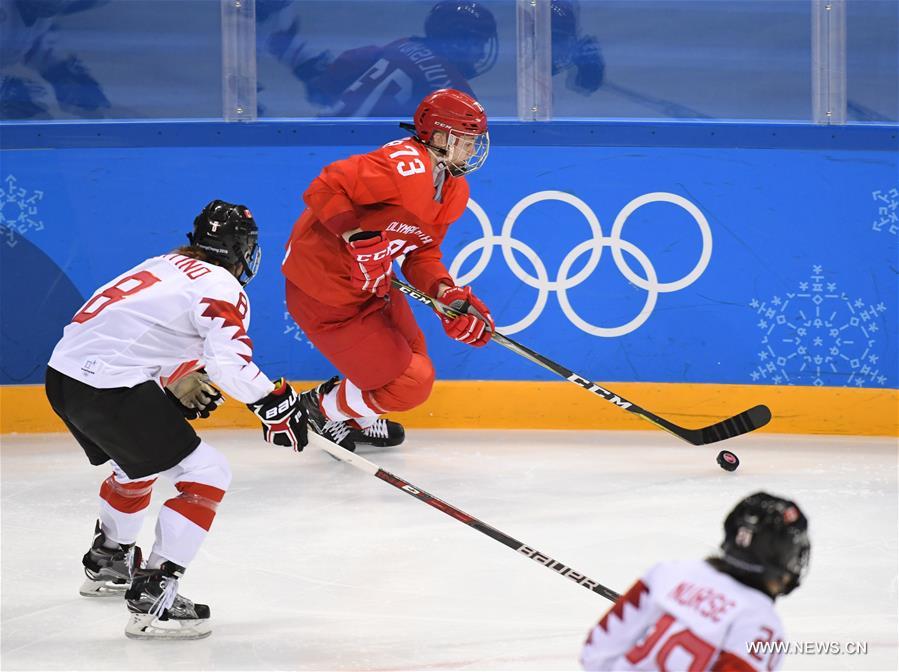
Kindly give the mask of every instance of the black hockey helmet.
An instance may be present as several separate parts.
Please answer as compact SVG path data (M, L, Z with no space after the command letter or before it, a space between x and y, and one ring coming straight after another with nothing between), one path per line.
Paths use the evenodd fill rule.
M794 502L761 491L747 497L737 504L724 521L725 538L721 546L723 553L721 558L729 574L746 583L768 592L767 581L786 579L786 584L779 594L787 594L798 587L808 568L810 549L810 544L807 531L808 523L805 516Z
M236 205L220 200L214 200L207 204L195 219L192 233L187 234L190 244L202 250L210 260L230 269L236 268L236 276L242 286L246 286L258 270L261 258L261 249L258 243L258 228L249 209L243 205Z
M424 23L425 36L433 47L453 63L466 78L471 78L482 74L491 69L496 62L498 54L497 24L493 14L485 5L473 0L440 0L431 9Z

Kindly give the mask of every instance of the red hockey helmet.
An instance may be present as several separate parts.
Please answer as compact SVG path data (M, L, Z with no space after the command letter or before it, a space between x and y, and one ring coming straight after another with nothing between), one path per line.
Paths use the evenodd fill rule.
M461 175L476 170L484 164L489 150L489 136L487 130L487 116L483 106L470 96L460 91L452 89L440 89L426 96L419 105L414 115L414 128L417 138L423 143L447 156L448 167L453 175ZM432 139L435 132L444 132L447 136L447 147L438 147L432 144Z

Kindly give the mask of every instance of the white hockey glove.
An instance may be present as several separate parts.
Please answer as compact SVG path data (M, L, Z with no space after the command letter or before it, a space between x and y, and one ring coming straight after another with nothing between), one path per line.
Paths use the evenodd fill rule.
M221 392L210 383L208 375L202 369L191 373L166 386L165 391L170 400L175 404L187 419L206 418L224 402Z
M301 452L308 442L307 413L295 391L283 377L274 382L275 388L271 393L256 402L246 405L261 421L265 441L279 446L292 447L294 451Z

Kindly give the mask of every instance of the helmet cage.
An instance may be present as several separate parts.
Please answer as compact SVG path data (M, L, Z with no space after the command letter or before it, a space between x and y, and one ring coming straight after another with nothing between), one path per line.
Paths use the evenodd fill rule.
M456 177L473 172L483 166L486 161L489 151L489 135L488 131L478 134L461 132L456 130L450 130L447 134L447 143L445 149L441 150L446 158L447 167L452 175ZM470 152L468 157L461 163L449 160L457 151Z
M258 243L258 233L253 236L253 244L251 249L246 253L240 255L241 269L237 277L240 284L244 287L254 278L257 273L261 263L261 258L262 252L261 247Z

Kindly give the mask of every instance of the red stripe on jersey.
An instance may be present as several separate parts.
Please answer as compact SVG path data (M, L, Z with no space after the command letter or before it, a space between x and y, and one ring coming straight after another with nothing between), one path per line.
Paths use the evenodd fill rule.
M116 510L125 513L136 513L146 508L150 503L153 485L156 479L126 483L118 483L112 474L102 484L100 490L100 497Z
M361 393L364 403L371 409L375 411L380 414L387 412L378 405L375 399L372 391L363 390Z
M190 360L179 365L168 378L161 378L161 382L164 387L172 383L173 383L199 368L199 360Z
M727 651L722 651L713 666L710 668L712 672L755 672L756 668L746 661L738 656Z
M649 589L641 580L637 580L625 594L624 593L599 622L599 627L608 632L608 627L609 617L613 615L619 620L623 620L624 605L629 604L639 609L641 596L649 593Z
M180 493L177 497L167 500L164 505L177 512L192 522L208 531L216 514L217 506L224 496L225 491L219 488L205 484L193 482L179 482L175 484Z
M336 398L338 410L342 413L352 418L363 417L351 407L347 399L346 388L346 378L338 384L337 398Z
M223 300L208 298L202 298L200 302L208 306L201 315L210 319L219 318L223 321L222 327L233 327L237 330L232 337L232 340L239 340L247 345L252 352L253 346L252 341L248 336L244 326L243 319L246 314L246 309L242 304L244 299L242 294L237 306Z

